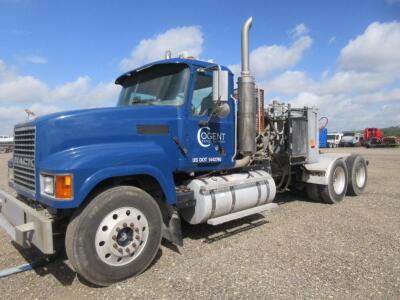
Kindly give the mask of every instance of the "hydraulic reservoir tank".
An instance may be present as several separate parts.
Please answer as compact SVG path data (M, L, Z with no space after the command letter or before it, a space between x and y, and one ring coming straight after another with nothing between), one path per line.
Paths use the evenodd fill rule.
M239 173L222 176L218 176L206 177L192 180L187 185L190 189L194 191L194 195L196 200L196 206L182 210L181 214L184 219L191 224L196 224L203 223L210 219L226 215L268 203L273 201L276 193L276 187L273 178L267 172L261 170Z

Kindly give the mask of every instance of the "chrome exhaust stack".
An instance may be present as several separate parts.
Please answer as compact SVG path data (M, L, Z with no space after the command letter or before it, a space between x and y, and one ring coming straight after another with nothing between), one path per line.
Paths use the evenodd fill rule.
M249 47L249 33L252 23L252 17L249 17L243 25L241 39L241 75L238 79L238 92L239 96L238 115L238 134L237 138L238 142L238 150L242 155L246 156L254 154L256 150L256 110L255 87L254 79L250 74Z

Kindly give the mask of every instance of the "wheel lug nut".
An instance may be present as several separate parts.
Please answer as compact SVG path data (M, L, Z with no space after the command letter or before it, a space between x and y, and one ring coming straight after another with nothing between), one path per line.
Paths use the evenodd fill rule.
M132 243L132 247L135 248L136 248L136 243Z
M119 232L120 230L119 226L118 228L117 226L116 231Z
M115 243L114 242L113 246L116 250L118 247L119 246Z
M123 227L127 227L127 223L123 223Z
M122 250L124 249L120 248L119 247L118 252L122 253L124 251Z
M137 233L139 232L139 228L136 227L135 230L136 234Z
M130 253L130 249L128 248L126 248L126 252L129 253Z
M140 240L140 236L138 235L135 236L136 240Z
M130 227L134 228L134 223L130 223Z
M117 238L117 237L115 234L113 237L112 235L112 238L115 242Z

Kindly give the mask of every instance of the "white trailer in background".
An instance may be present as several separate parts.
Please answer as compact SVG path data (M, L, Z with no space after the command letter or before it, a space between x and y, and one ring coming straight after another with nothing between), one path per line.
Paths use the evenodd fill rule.
M327 147L330 148L337 148L339 145L340 141L343 136L343 133L339 132L334 132L332 133L328 133L327 138Z

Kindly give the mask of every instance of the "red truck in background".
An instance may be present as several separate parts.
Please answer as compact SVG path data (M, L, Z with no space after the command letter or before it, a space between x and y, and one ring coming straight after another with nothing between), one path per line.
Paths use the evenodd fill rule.
M365 141L369 141L371 138L375 138L380 139L383 137L383 133L377 128L365 128L364 131L364 139Z
M365 128L364 131L364 144L367 148L374 147L393 147L399 145L399 138L394 136L389 136L385 137L381 130L377 128Z

